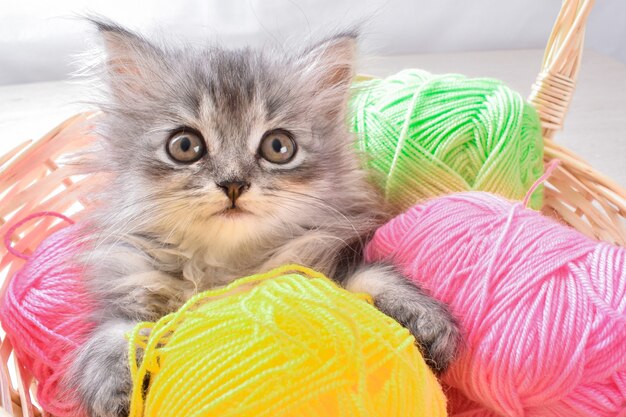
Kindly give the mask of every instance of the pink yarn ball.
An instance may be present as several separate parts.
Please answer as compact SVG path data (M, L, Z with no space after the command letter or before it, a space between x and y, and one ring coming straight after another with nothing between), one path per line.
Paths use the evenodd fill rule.
M487 193L471 192L438 198L417 206L380 228L366 250L367 261L390 260L414 280L429 290L437 298L447 303L459 319L465 338L465 345L458 359L444 376L443 381L451 387L451 412L457 416L626 416L626 249L605 243L593 241L576 231L524 207Z
M0 305L0 320L18 358L38 382L37 397L40 404L48 412L60 417L82 415L78 403L71 393L63 392L60 384L68 367L68 359L84 341L92 325L88 319L92 304L87 300L81 278L81 268L71 261L81 248L75 241L78 229L76 225L63 229L47 238L38 248L20 271L13 276L6 293Z

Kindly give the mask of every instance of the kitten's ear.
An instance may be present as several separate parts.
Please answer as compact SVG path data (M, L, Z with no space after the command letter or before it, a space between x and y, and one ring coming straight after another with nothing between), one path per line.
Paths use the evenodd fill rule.
M354 75L358 34L354 31L349 31L331 37L311 47L301 57L301 70L307 84L314 89L315 95L323 101L323 105L328 112L328 116L338 116L344 113L348 95L348 91Z
M105 68L106 79L115 96L119 98L139 94L146 94L149 90L149 86L155 77L158 69L162 64L163 55L159 49L144 38L109 20L91 17L87 19L97 27L103 41L106 55Z
M312 77L315 82L315 86L320 89L332 89L347 90L354 75L354 62L356 58L356 48L358 35L356 31L349 31L333 36L314 46L304 53L302 59L307 77Z

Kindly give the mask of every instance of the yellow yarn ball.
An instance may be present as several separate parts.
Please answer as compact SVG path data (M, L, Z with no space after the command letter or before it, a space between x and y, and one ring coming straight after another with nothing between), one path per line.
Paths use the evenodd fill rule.
M134 382L130 417L182 416L189 417L230 416L317 417L350 416L403 417L420 416L437 417L446 415L445 397L437 380L423 360L409 332L370 304L368 296L349 293L320 274L306 268L291 265L267 273L240 279L223 289L202 293L190 300L178 311L154 323L142 323L135 328L130 338L130 364Z

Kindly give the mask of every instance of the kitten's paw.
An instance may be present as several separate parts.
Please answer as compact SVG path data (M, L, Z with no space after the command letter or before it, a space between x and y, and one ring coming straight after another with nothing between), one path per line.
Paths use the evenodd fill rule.
M437 301L422 294L411 301L405 298L401 303L391 292L378 295L375 299L375 305L382 312L393 318L410 331L414 336L427 364L437 374L443 373L454 359L458 351L461 338L460 332L456 321L445 306Z
M90 417L127 417L129 413L132 384L127 355L128 343L123 335L132 329L132 324L124 322L111 322L100 327L80 350L76 360L72 367L71 379L68 383L79 395L84 409Z
M129 415L130 401L130 387L123 387L115 386L115 381L107 381L103 384L99 383L94 384L94 391L92 395L92 400L87 404L88 408L88 413L90 417L126 417Z

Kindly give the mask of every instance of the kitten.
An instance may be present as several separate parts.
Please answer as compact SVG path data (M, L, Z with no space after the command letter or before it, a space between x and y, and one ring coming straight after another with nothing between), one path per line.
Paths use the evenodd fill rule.
M106 52L103 75L111 97L102 106L106 116L98 123L99 145L91 154L90 170L111 176L110 186L102 192L102 206L87 219L92 248L83 258L88 288L97 301L96 328L78 355L67 379L92 417L114 417L127 415L131 382L127 362L127 342L124 336L138 321L156 320L181 306L193 294L231 282L235 278L264 271L288 263L301 263L328 275L349 290L370 293L379 309L397 320L413 333L433 370L443 371L454 357L459 337L458 329L445 306L429 297L388 265L361 265L362 245L388 217L376 192L370 187L360 166L345 119L355 53L355 33L338 34L293 55L248 49L228 50L212 46L197 48L159 46L111 22L94 20L104 41Z

